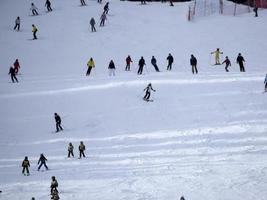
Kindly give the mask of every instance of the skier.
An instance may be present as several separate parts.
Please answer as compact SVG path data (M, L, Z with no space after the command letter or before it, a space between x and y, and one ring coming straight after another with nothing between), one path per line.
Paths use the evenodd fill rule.
M85 144L84 146L83 141L81 141L79 147L79 158L83 157L81 156L85 157L84 150L85 152Z
M265 87L265 92L267 92L267 73L264 81Z
M74 156L73 150L74 148L72 144L72 143L69 143L68 150L68 156L69 158L71 154L72 156L73 158Z
M20 17L18 16L15 21L14 31L15 30L17 29L18 32L20 29Z
M37 13L38 8L33 4L35 3L31 3L31 7L30 10L31 10L33 15L38 15L38 11Z
M151 63L154 67L157 72L160 72L159 69L157 65L157 61L155 57L153 56L152 55Z
M258 17L258 8L256 4L253 10L255 14L255 17Z
M243 62L245 62L245 61L242 55L241 54L240 52L237 57L236 62L239 64L240 68L240 72L245 72L245 70Z
M193 54L191 54L190 63L192 67L192 71L193 75L194 73L198 74L197 63L197 61L196 56L195 58Z
M32 24L33 40L37 39L37 38L36 34L38 30L34 24Z
M167 58L168 62L167 70L170 70L171 72L173 62L174 60L173 56L172 56L170 52Z
M58 194L58 191L54 189L53 189L51 193L51 200L59 200L60 198Z
M84 0L80 0L81 4L81 6L85 6L86 4Z
M22 174L29 176L30 173L29 172L30 163L27 156L26 155L22 163L23 170L22 168ZM26 169L26 174L25 172Z
M100 20L100 26L104 26L105 22L107 18L105 13L103 13L100 18L101 22Z
M130 65L132 61L130 55L128 55L126 59L126 66L125 71L130 71Z
M150 100L149 100L151 92L151 90L155 92L155 91L157 91L152 88L152 84L150 83L149 82L148 86L143 90L147 92L146 93L144 97L142 98L146 101L152 101Z
M210 53L212 54L215 54L215 65L220 65L220 54L222 54L224 53L219 51L221 50L218 48L217 47L216 51Z
M141 60L140 58L138 65L139 65L139 68L137 74L140 75L142 74L144 65L146 65L145 62L144 58L142 57L144 56L141 56Z
M93 58L91 57L89 61L87 63L88 69L86 73L86 76L89 76L91 72L92 68L96 67L95 66L95 64Z
M43 164L44 165L47 171L48 169L48 168L46 164L47 159L46 158L43 154L40 154L40 156L39 160L37 164L41 163L40 164L38 167L38 172Z
M141 0L141 4L146 4L146 1L145 0Z
M56 113L54 113L54 117L56 122L56 132L59 132L61 130L62 132L63 128L61 126L61 120L60 116Z
M47 7L48 12L51 12L52 10L51 6L51 2L48 0L46 0L45 6Z
M104 11L102 11L106 14L108 14L109 8L109 2L107 2L104 7Z
M16 77L16 73L15 69L11 66L9 70L9 73L7 74L10 74L12 82L14 83L15 81L18 82L18 79Z
M58 192L57 187L58 187L58 183L54 175L53 177L52 175L51 179L52 179L50 187L51 189L51 196L53 191L54 190Z
M227 55L225 59L222 63L223 65L225 63L226 64L225 68L226 72L229 72L228 67L231 66L231 63L228 57Z
M114 77L115 75L115 65L113 61L114 60L111 60L108 67L109 71L109 76L113 75Z
M14 65L15 73L17 76L20 66L18 59L16 59L13 65Z
M96 32L95 23L96 25L95 19L92 17L90 20L91 31L94 32Z

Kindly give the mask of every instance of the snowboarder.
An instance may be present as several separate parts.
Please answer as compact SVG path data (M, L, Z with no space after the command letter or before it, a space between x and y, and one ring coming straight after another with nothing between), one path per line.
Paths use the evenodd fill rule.
M242 62L246 62L245 61L242 55L241 54L240 52L237 57L236 62L239 64L240 68L240 72L245 72L244 63Z
M171 70L170 71L172 70L172 66L174 59L172 55L171 54L170 52L167 58L168 62L167 70Z
M193 54L191 54L190 63L192 67L192 71L193 75L194 73L198 74L197 63L197 61L196 56L195 58Z
M50 187L51 189L51 196L53 191L54 190L58 192L57 187L58 187L58 183L54 175L53 177L52 175L51 179L52 179Z
M87 63L88 69L86 73L86 76L89 76L91 72L92 68L96 67L95 66L95 64L93 58L91 57L89 61Z
M14 31L15 30L17 29L18 32L20 29L20 17L18 16L15 21Z
M152 55L151 63L154 67L157 72L160 72L159 69L157 65L157 61L155 57L153 56Z
M80 0L81 4L81 6L85 6L86 4L84 0Z
M30 163L27 156L26 155L22 163L23 170L22 168L22 174L29 176L30 173L29 172ZM26 174L25 172L26 169Z
M267 92L267 74L266 74L264 82L265 86L265 92Z
M146 4L146 1L145 0L141 0L141 4Z
M95 19L92 17L90 20L91 32L96 32L95 23L96 25Z
M13 65L14 65L15 73L17 76L20 66L18 59L16 59Z
M14 83L15 81L18 82L18 79L16 77L16 73L15 69L11 66L9 70L9 74L11 77L12 82Z
M51 200L59 200L60 198L58 194L58 191L55 189L53 189L51 193Z
M31 3L31 7L30 10L31 10L33 15L38 15L38 11L37 13L38 8L33 4L35 3Z
M126 66L125 71L130 71L130 65L132 61L131 57L130 56L129 54L126 59Z
M47 11L50 12L52 11L51 4L52 3L48 0L46 0L45 6L47 7Z
M81 141L79 147L79 158L83 157L81 156L85 157L84 150L85 152L85 144L84 146L83 141Z
M145 62L144 58L142 57L144 56L141 56L141 60L140 58L138 65L139 65L139 68L137 74L140 75L142 74L144 65L146 65Z
M69 142L68 151L68 156L69 158L71 154L72 156L73 157L74 157L74 153L73 152L74 147L71 142L70 144Z
M43 154L40 154L40 157L37 164L41 163L40 164L38 167L38 172L42 166L43 164L45 167L47 171L48 169L48 168L46 164L47 159L46 158Z
M225 59L222 63L223 65L225 63L226 64L225 68L226 72L229 72L228 67L231 66L231 63L228 57L227 55Z
M258 8L256 4L253 10L255 14L255 17L258 17Z
M148 86L143 90L146 91L145 96L142 98L146 101L152 101L150 100L149 100L151 92L151 90L155 92L155 91L157 91L152 88L152 84L150 83L149 82Z
M220 65L220 54L222 54L224 53L219 51L221 50L218 48L217 47L216 51L210 53L212 54L215 54L215 65Z
M37 38L36 34L38 30L34 24L32 24L33 40L37 39Z
M104 11L102 11L106 14L108 14L109 8L109 2L107 2L104 7Z
M111 60L108 67L109 71L109 76L113 75L114 77L115 75L115 65L113 61L114 60Z
M61 125L61 117L56 113L54 113L54 116L56 124L56 132L59 132L61 130L62 132L63 129Z
M101 22L100 20L100 26L104 26L105 22L107 18L105 13L103 13L100 18Z

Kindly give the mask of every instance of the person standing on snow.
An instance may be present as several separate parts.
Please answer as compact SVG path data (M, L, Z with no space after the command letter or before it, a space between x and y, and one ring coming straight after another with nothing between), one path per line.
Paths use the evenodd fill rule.
M193 75L194 73L198 74L197 63L197 61L196 56L195 58L193 54L191 54L190 63L192 67L192 71Z
M51 180L52 180L51 183L50 187L51 189L51 195L54 189L55 190L58 192L57 187L58 187L58 183L54 175L53 177L52 175Z
M155 57L153 56L152 55L151 63L154 67L157 72L160 72L159 69L157 65L157 61Z
M52 3L48 0L46 0L45 6L47 7L47 11L50 12L52 11L51 4Z
M170 71L172 70L172 66L174 59L172 55L171 54L170 52L167 58L168 62L167 70L171 70Z
M54 113L54 116L56 124L56 132L59 132L61 130L62 132L63 129L61 125L61 117L56 113Z
M236 62L239 64L240 68L240 72L245 72L244 63L242 62L246 62L245 61L242 55L241 54L240 52L237 57Z
M258 8L256 4L253 10L255 14L255 17L258 17Z
M31 3L31 7L30 10L31 10L33 15L38 15L38 11L37 13L38 8L33 4L35 3Z
M95 64L93 58L91 57L89 61L87 63L88 69L86 73L86 76L89 76L91 72L92 68L96 67L95 66Z
M102 11L106 14L108 14L109 8L109 2L107 2L104 7L104 11Z
M96 25L95 19L92 17L90 20L91 32L96 32L95 23Z
M151 94L151 90L155 92L155 91L157 91L152 88L152 84L150 83L149 82L148 86L143 90L146 91L145 96L142 98L146 101L150 101L149 100Z
M68 151L68 158L72 155L73 158L74 156L74 152L73 154L74 147L71 142L70 144L69 142Z
M41 154L37 164L41 163L40 164L38 167L38 172L42 166L43 164L45 167L47 171L48 169L48 168L46 164L47 159L46 158L43 154Z
M26 155L22 163L23 170L22 168L22 174L29 176L30 173L29 172L30 163L27 156ZM25 172L26 169L26 174Z
M228 57L227 55L225 59L222 63L223 65L225 63L226 64L225 68L226 72L229 72L228 67L231 66L231 63Z
M20 17L18 16L15 21L14 31L15 30L17 29L18 32L20 29Z
M18 79L16 77L16 73L15 69L11 66L9 70L9 73L8 73L11 77L12 82L14 83L16 81L18 84Z
M37 38L36 34L38 30L34 24L32 24L33 40L37 39Z
M108 67L109 71L109 76L113 75L114 77L115 75L115 65L113 61L114 60L111 60Z
M130 71L130 65L132 61L131 57L130 56L129 54L126 59L126 64L125 71Z
M139 65L139 68L137 74L140 75L142 74L144 65L146 65L145 62L144 58L142 57L144 56L141 56L141 60L140 58L138 65Z
M85 144L84 146L83 141L81 141L79 147L79 158L83 157L81 156L85 157L84 150L85 152Z
M100 18L101 22L100 20L100 28L102 25L103 27L107 18L105 13L103 13Z
M221 50L218 48L217 47L216 51L210 53L212 54L215 54L215 65L220 65L220 54L222 54L224 53L219 51Z
M267 74L266 74L264 82L265 86L265 92L267 92Z
M16 59L13 65L14 65L15 72L17 75L20 67L20 65L18 59Z

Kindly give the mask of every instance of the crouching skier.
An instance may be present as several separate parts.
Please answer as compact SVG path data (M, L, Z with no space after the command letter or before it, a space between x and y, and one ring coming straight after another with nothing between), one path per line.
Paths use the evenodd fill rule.
M150 83L149 82L148 86L143 90L147 92L146 93L144 97L143 96L143 100L148 101L154 101L149 99L150 98L151 90L155 92L155 91L157 91L152 88L152 84Z

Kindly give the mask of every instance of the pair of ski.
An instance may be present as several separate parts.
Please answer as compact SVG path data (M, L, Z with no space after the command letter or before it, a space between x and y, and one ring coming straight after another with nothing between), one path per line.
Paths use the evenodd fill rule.
M144 101L149 102L153 102L153 100L143 98Z

